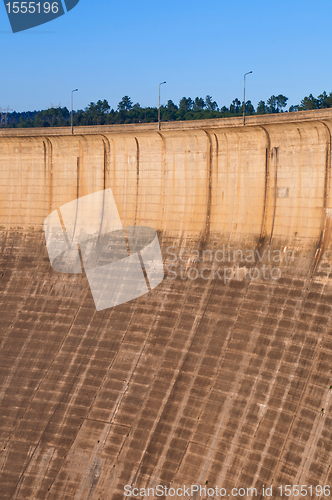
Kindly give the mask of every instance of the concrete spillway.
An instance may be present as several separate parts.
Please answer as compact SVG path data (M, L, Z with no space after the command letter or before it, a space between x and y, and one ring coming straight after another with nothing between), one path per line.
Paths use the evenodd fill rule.
M331 198L331 150L332 110L317 111L248 118L244 128L240 119L232 119L163 124L158 132L156 124L76 128L73 137L67 129L0 130L0 260L1 314L0 325L0 499L103 499L122 500L126 484L135 498L136 488L175 487L194 484L225 489L257 487L257 498L263 498L263 485L273 485L273 498L280 497L279 485L313 485L313 498L329 498L327 490L320 495L315 486L331 484L332 416L332 350L331 327L332 277L330 244ZM59 274L51 268L42 227L50 212L76 199L111 187L123 226L148 226L157 231L164 258L165 280L150 293L119 306L97 312L85 274Z

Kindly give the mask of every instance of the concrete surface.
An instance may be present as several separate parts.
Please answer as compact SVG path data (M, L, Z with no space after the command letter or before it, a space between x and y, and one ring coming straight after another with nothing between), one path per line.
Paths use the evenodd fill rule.
M301 498L331 498L315 493L315 486L331 484L332 419L330 410L332 397L331 326L332 277L330 238L331 213L331 146L332 110L315 111L248 118L244 128L239 119L168 123L144 125L81 127L71 137L69 129L0 130L1 327L0 332L0 499L119 500L124 498L124 486L151 488L159 484L170 487L194 484L223 488L257 487L257 498L263 498L263 486L274 484L273 498L279 498L278 485L313 485L315 495ZM97 313L85 275L55 273L50 266L42 229L45 218L57 208L79 197L111 187L123 226L145 225L156 229L163 252L166 277L158 287L141 298Z

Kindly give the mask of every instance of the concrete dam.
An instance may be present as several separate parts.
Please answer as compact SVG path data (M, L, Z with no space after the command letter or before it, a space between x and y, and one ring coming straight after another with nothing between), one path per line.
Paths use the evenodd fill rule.
M57 128L0 130L0 291L0 500L117 500L139 498L296 498L300 490L302 498L330 499L332 484L332 361L331 148L332 110L323 110L248 117L244 127L240 118L168 123L134 125L81 127L73 130ZM157 233L163 259L164 277L160 284L137 298L97 311L86 272L57 272L52 268L43 225L49 214L72 202L108 190L112 193L123 228L149 227ZM82 224L89 220L93 205L83 213Z

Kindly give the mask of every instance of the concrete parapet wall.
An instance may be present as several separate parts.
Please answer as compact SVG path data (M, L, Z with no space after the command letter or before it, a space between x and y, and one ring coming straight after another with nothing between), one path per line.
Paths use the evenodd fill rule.
M66 129L32 129L30 138L26 136L27 130L0 131L0 170L1 174L0 213L0 225L10 228L40 228L45 218L52 210L76 198L107 188L112 188L123 223L127 225L149 225L172 236L199 239L212 235L227 234L232 241L244 237L255 240L277 236L291 241L295 238L319 239L324 223L325 209L331 207L331 142L332 112L324 111L283 115L269 120L265 117L249 117L246 127L229 119L209 122L189 122L185 130L174 129L174 124L163 124L161 131L157 131L155 125L108 127L80 128L71 136Z

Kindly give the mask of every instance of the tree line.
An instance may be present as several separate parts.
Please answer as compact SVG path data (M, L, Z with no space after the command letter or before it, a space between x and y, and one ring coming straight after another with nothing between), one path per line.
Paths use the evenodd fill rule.
M85 109L73 111L73 126L139 123L149 123L158 121L158 107L143 107L138 103L133 103L130 97L125 95L119 103L116 110L112 109L107 100L99 100L95 103L91 102ZM177 106L171 99L160 108L161 121L195 120L241 116L243 112L243 102L236 97L228 107L224 106L219 108L218 103L208 94L205 98L199 97L193 98L183 97ZM2 117L0 126L12 128L47 127L62 127L69 126L71 118L69 110L65 107L58 106L41 111L8 113ZM258 115L274 113L293 112L305 110L328 108L332 107L332 91L328 95L325 91L315 98L312 94L303 98L299 105L291 105L288 111L285 110L288 98L281 94L271 96L266 102L262 100L254 107L250 100L246 101L245 106L246 115Z

